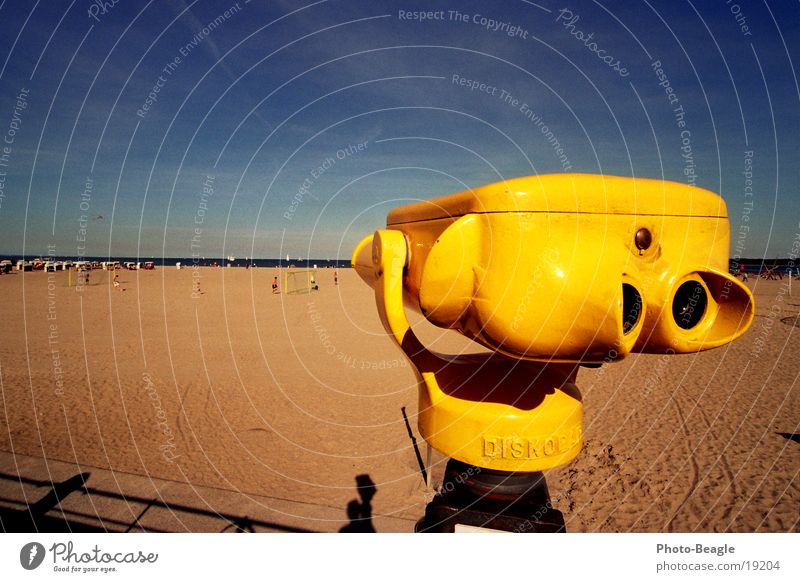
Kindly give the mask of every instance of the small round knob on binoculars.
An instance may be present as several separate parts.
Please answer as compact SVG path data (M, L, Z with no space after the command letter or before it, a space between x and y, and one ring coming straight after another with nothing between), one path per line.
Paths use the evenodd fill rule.
M648 229L644 228L640 228L636 233L635 238L635 244L637 248L641 251L647 250L650 246L652 242L652 235Z

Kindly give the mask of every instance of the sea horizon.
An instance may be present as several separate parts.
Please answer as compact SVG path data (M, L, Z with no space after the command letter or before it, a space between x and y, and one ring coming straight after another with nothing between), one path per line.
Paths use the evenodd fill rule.
M0 254L0 260L9 260L14 264L19 260L33 261L39 259L54 261L86 261L90 262L117 261L121 263L132 262L143 262L152 261L156 266L173 267L179 262L184 266L220 266L245 267L250 266L270 268L292 267L309 268L325 268L329 267L342 268L350 268L350 259L292 258L260 258L236 257L231 260L227 257L186 257L122 256L100 256L40 255Z

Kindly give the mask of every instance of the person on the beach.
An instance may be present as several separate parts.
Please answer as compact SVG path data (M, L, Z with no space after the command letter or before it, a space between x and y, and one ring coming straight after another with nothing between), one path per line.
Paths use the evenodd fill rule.
M741 277L743 282L749 281L748 280L748 276L746 272L743 264L739 264L739 273Z
M334 284L337 285L338 285L338 273L335 269L334 274Z
M113 278L113 286L115 290L119 290L120 288L119 278L119 274L115 274Z
M272 284L272 292L273 294L277 294L279 293L278 286L278 278L276 275L273 279Z

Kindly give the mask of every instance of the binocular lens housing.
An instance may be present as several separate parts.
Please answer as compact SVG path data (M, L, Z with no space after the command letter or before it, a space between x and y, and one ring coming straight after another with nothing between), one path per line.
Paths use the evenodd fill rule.
M643 309L643 303L641 295L633 285L627 283L623 283L622 288L623 308L622 306L623 324L623 334L627 335L632 331L640 320Z
M728 274L729 225L724 201L716 193L667 181L574 174L519 178L391 210L386 227L403 232L408 247L403 285L407 303L436 325L456 330L495 351L512 357L537 361L598 363L620 358L633 351L656 353L690 353L731 342L748 328L753 318L753 298L747 287ZM369 283L372 257L359 258L354 254L354 264Z
M699 283L695 281L688 281L679 286L673 298L672 307L672 314L676 324L681 328L686 330L691 329L699 323L705 313L708 297L705 288Z

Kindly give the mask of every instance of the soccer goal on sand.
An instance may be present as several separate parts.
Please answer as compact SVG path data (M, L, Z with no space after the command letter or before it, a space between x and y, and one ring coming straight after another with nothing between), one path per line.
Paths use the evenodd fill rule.
M289 294L293 294L308 293L319 288L316 282L316 269L287 269L284 273L284 293Z

